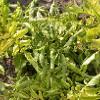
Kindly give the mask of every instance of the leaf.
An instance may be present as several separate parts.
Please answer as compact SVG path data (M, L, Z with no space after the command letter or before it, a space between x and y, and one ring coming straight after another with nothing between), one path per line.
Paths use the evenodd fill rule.
M55 49L51 48L50 51L50 69L54 69L55 61L55 57L54 52L55 54Z
M5 84L4 83L0 81L0 92L5 90Z
M92 39L92 41L90 47L92 50L100 50L100 39Z
M13 56L17 55L18 51L19 53L19 49L18 45L14 45L13 50Z
M25 76L23 77L22 77L19 79L18 80L14 86L14 89L17 91L23 90L23 87L25 90L26 86L29 87L29 85L33 82L29 80L25 77Z
M0 44L0 54L1 54L5 51L14 43L14 39L10 38L10 39L2 41Z
M5 71L3 66L1 64L0 66L0 74L4 75Z
M38 94L31 88L31 94L33 98L38 98Z
M45 49L41 50L41 52L39 56L39 61L42 67L44 67L45 63L45 50L43 50Z
M75 73L80 74L78 75L82 75L81 70L77 67L75 63L68 58L66 56L66 62L68 69L69 69Z
M97 52L93 54L88 58L84 61L83 62L81 66L81 71L83 71L85 73L87 69L87 67L92 61L96 59L96 55L100 54L99 53L98 50Z
M14 21L9 25L8 30L8 32L11 34L15 34L15 33L17 29L17 25L18 23Z
M41 100L45 100L43 98L43 95L41 91L39 91L39 97Z
M26 28L21 30L20 30L16 33L15 33L13 37L16 39L22 38L28 31L28 29Z
M16 67L17 71L21 70L26 64L27 61L26 60L24 56L25 55L19 54L17 54L14 58L14 63Z
M41 70L38 65L37 61L34 61L36 60L32 57L31 53L25 52L25 56L27 60L31 63L37 72L38 73L40 74L41 72Z
M100 98L100 96L81 96L80 99L83 100L99 100Z
M100 36L100 27L99 29L100 25L99 25L96 27L87 29L86 32L86 37L87 41L92 41L92 39L96 39L96 37Z
M70 88L70 84L62 79L61 78L61 82L62 86L65 86L63 87L67 89Z
M69 46L73 43L75 38L84 30L82 29L81 29L72 36L70 38L66 44L63 46L65 47Z
M99 74L95 76L89 81L90 82L86 85L89 86L92 87L90 86L95 86L100 87L100 74Z
M25 99L29 99L29 95L24 92L20 91L16 93L15 94L15 95L18 99L18 97L21 98Z

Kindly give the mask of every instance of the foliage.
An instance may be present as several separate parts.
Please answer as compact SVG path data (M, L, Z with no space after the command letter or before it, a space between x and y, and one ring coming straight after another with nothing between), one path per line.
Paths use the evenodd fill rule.
M16 71L16 77L10 77L13 82L9 84L5 82L0 82L0 87L2 87L0 90L1 93L0 97L6 100L33 100L37 99L42 100L82 100L93 100L100 99L100 43L100 39L99 34L100 36L99 24L100 14L98 10L100 8L97 0L93 3L92 1L88 0L84 1L79 7L77 4L70 3L65 5L63 13L60 13L60 9L54 1L49 10L45 9L47 8L37 6L37 0L33 0L23 11L19 2L13 12L11 10L8 3L2 0L0 2L0 57L1 61L4 57L13 57L13 63L15 67ZM1 65L0 66L0 74L5 73L5 71Z

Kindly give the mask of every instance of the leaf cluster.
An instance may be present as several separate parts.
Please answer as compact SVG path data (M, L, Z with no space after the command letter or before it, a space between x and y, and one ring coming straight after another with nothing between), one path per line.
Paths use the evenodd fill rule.
M16 78L10 77L10 79L14 82L11 84L0 82L1 90L0 88L1 94L1 98L4 98L4 100L62 100L78 100L76 99L85 100L93 100L100 99L100 41L100 36L99 38L100 33L99 26L100 26L99 22L100 16L98 9L100 9L99 5L98 0L96 0L94 4L93 1L85 0L81 5L77 5L77 3L69 3L65 5L63 13L60 13L58 5L54 1L48 11L45 7L41 6L37 6L37 0L33 0L23 11L19 3L12 6L14 10L12 13L11 5L4 1L6 0L1 0L0 3L0 58L2 61L3 57L13 57L13 63L16 70ZM5 71L1 63L0 68L0 74L4 74Z

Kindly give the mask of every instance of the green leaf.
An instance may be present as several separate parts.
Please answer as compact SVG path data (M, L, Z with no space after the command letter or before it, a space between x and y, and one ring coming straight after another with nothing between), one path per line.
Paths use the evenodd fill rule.
M15 33L13 37L16 39L22 38L28 31L28 29L26 28L21 30L20 30L16 33Z
M29 99L29 95L24 92L20 91L14 94L17 98Z
M100 74L99 74L95 76L89 81L90 82L86 85L89 86L92 87L90 86L95 86L100 87Z
M16 68L17 76L21 77L20 76L22 71L22 68L26 66L26 62L27 62L24 56L25 55L19 54L17 54L14 58L14 63ZM20 70L20 71L19 72L19 70Z
M5 71L3 66L1 64L0 66L0 74L4 75Z
M2 41L0 44L0 54L1 54L5 51L14 43L14 39L10 38L10 39Z
M39 61L42 67L44 67L45 63L45 50L43 50L45 49L41 50L41 52L39 56Z
M4 83L0 81L0 91L4 91L5 89L5 84Z
M75 38L82 32L83 32L83 29L81 29L72 36L70 38L66 44L63 46L65 47L69 46L73 43Z
M100 55L99 54L98 50L97 52L93 54L88 58L84 61L83 60L83 64L81 66L81 71L83 71L85 73L87 69L87 67L92 61L96 59L96 55Z
M37 72L38 73L40 74L41 72L41 70L39 66L38 65L37 61L32 57L31 53L25 52L25 56L27 60L31 63Z

